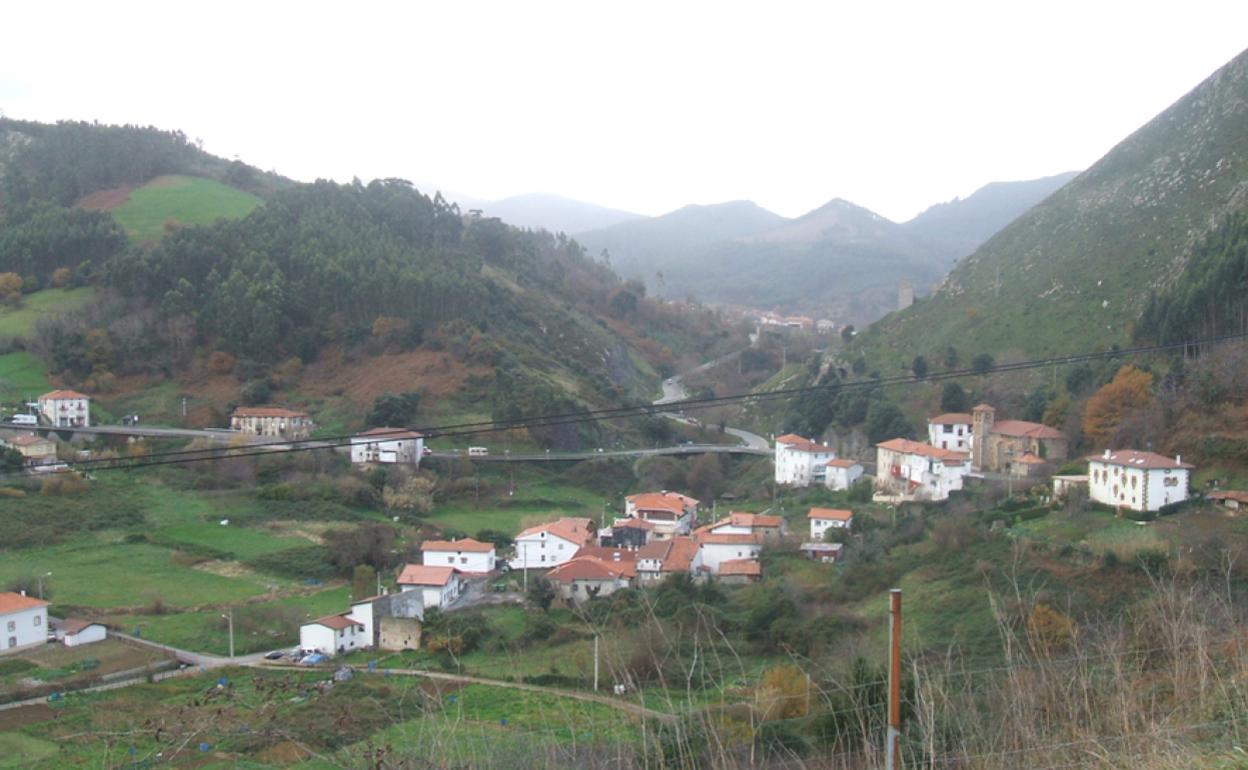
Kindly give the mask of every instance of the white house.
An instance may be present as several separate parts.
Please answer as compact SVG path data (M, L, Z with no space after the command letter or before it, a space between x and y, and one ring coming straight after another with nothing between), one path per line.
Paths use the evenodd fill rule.
M67 647L73 647L105 640L107 635L107 629L103 624L82 619L68 618L60 623L55 632L57 638Z
M825 480L828 461L835 459L835 452L828 446L794 434L786 434L775 439L775 483L805 487L814 483L823 484Z
M417 432L399 428L379 427L366 431L351 438L350 452L352 464L394 464L419 465L424 449L423 435Z
M847 459L833 459L826 462L825 485L828 489L836 491L847 490L862 477L864 470L862 465L856 461Z
M934 447L968 453L972 453L973 441L973 419L970 413L946 413L928 420L928 443Z
M423 564L427 566L451 566L459 572L471 575L484 575L494 571L496 561L494 544L480 542L471 538L463 538L458 540L448 541L425 541L421 547Z
M55 441L44 437L32 434L22 434L8 440L8 445L17 450L31 465L55 462L57 455L57 445Z
M47 602L27 596L24 591L18 593L6 592L0 594L0 652L46 643L48 637L47 618Z
M714 575L719 573L719 568L722 563L728 561L757 558L761 550L762 537L755 535L731 534L720 534L705 532L698 534L695 538L699 546L700 557L702 566L705 570Z
M565 599L577 602L600 596L604 597L631 585L636 576L636 562L625 561L607 561L596 556L582 555L574 558L556 567L546 574L545 578L557 586L559 594Z
M231 415L231 429L253 435L298 440L309 438L314 425L308 414L278 407L237 407Z
M401 591L419 590L423 593L424 607L444 609L450 606L459 596L462 590L462 581L455 569L449 566L432 566L408 564L403 569L398 578L397 582Z
M553 567L571 560L583 546L590 545L595 536L592 520L587 518L565 517L554 521L528 528L520 533L515 540L515 556L508 564L514 569L541 569Z
M970 469L970 457L965 453L940 448L907 439L898 438L877 444L876 486L882 493L898 495L905 499L937 501L947 499L950 492L962 489L963 482Z
M337 614L303 624L300 628L300 649L307 651L315 651L331 657L358 649L364 649L372 646L372 637L367 633L364 625L347 614Z
M810 538L817 542L822 542L827 531L836 528L847 528L852 527L853 511L845 509L835 509L812 507L808 512L807 517L810 523Z
M696 517L699 501L691 497L674 492L663 491L655 493L644 493L632 495L625 498L625 516L651 522L654 526L650 536L654 539L667 539L677 535L688 534Z
M54 427L84 427L89 425L90 398L86 395L72 390L55 390L38 397L37 401L39 413Z
M1181 457L1170 458L1153 452L1129 450L1105 450L1103 454L1089 457L1088 487L1090 500L1108 505L1140 511L1155 511L1166 505L1186 500L1189 496L1191 465L1181 462Z

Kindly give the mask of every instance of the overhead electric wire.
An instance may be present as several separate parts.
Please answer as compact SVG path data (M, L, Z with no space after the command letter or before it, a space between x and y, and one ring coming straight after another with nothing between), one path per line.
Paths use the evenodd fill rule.
M810 393L843 391L909 385L978 376L984 376L1200 347L1248 338L1247 332L1184 340L1179 342L1050 357L983 367L953 369L919 376L914 374L872 378L751 393L685 399L660 404L650 403L511 419L468 422L437 426L396 428L391 431L372 433L378 438L393 434L417 432L429 438L463 437L519 429L550 427L647 416L674 411L685 412L744 402L755 403L789 399ZM109 458L75 461L69 471L131 469L339 448L351 444L360 437L353 434L317 438L286 440L244 447L217 447L176 450L130 458Z

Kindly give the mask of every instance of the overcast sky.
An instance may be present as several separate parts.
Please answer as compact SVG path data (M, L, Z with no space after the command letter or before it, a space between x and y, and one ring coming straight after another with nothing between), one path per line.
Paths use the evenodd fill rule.
M41 120L84 119L180 128L211 151L300 179L396 176L483 198L544 191L650 215L688 204L748 199L792 217L839 196L901 221L935 202L966 195L988 181L1032 178L1088 166L1120 140L1248 46L1248 2L898 3L555 2L323 3L100 3L7 4L0 56L0 110L10 117Z

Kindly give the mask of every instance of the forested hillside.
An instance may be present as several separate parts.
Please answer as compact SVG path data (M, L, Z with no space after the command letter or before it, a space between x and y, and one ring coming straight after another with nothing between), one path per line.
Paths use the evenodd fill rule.
M1248 206L1248 53L1241 54L1112 150L1097 163L984 244L956 267L933 297L880 322L858 338L857 348L885 372L908 366L916 355L934 355L956 344L966 360L979 354L1002 358L1036 356L1101 348L1130 341L1151 297L1182 296L1189 279L1200 277L1186 272L1203 248L1219 249L1209 235ZM1156 334L1159 309L1153 307L1145 334Z
M99 299L85 309L42 320L29 344L59 383L126 400L146 384L174 377L216 394L207 421L216 422L231 403L288 402L331 409L340 423L355 424L379 393L350 384L373 356L386 360L374 379L390 390L429 395L507 416L648 399L662 377L674 371L682 354L699 359L728 335L710 312L652 302L639 284L626 284L566 236L515 229L496 219L465 215L439 195L425 195L403 180L276 185L249 216L198 226L170 225L156 241L130 243L110 213L67 206L105 186L145 184L147 175L211 171L222 181L265 177L204 154L177 133L65 123L52 128L21 123L23 140L8 140L1 186L8 202L0 226L0 272L20 275L26 296L45 285L93 285ZM82 153L108 155L109 161L78 167ZM160 198L162 185L146 185L144 201Z

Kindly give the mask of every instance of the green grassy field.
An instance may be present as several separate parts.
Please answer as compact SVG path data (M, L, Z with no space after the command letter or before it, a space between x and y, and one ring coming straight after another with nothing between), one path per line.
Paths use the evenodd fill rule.
M172 221L182 225L201 225L210 224L220 218L231 219L244 217L261 203L260 198L207 178L184 176L164 176L153 180L133 191L127 201L111 212L135 242L158 241L165 233L165 224Z
M39 318L66 313L81 309L95 301L96 291L94 287L79 287L68 289L47 289L23 296L22 306L15 308L0 308L0 339L29 339L34 332Z
M26 352L15 352L0 355L0 402L20 402L46 392L52 389L42 362L33 354Z

